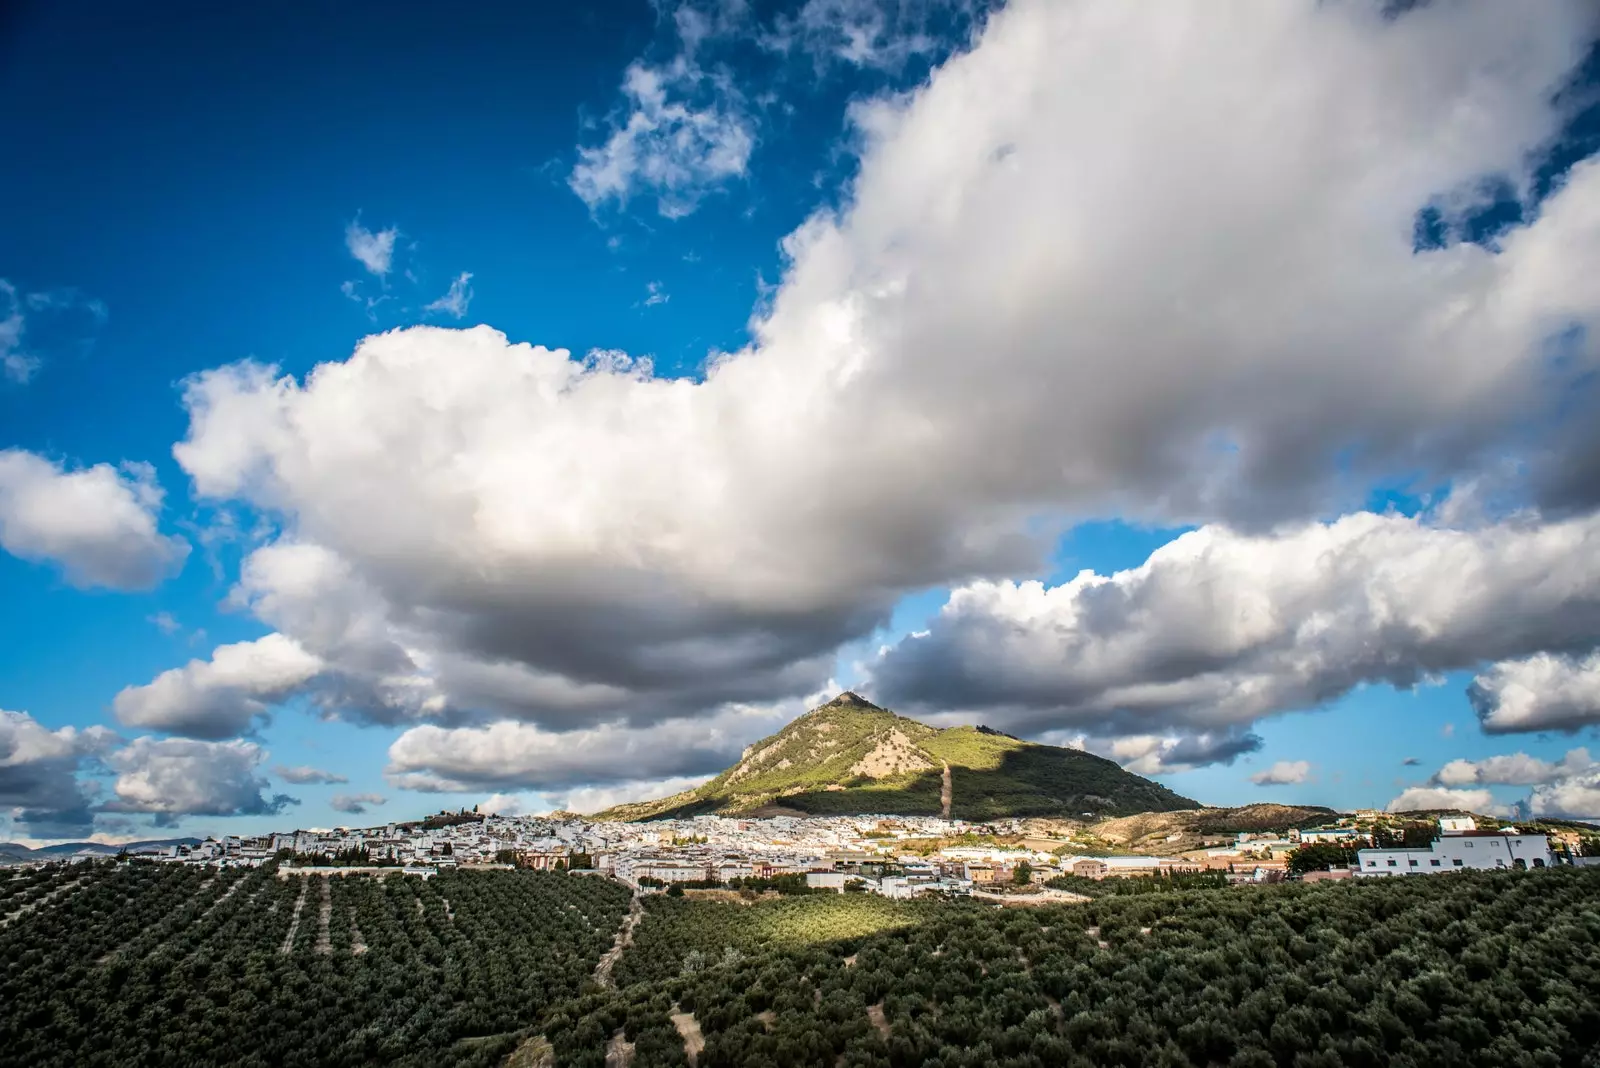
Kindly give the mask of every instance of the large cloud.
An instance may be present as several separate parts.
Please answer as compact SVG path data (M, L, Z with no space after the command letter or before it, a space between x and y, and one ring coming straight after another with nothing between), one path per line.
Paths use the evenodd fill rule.
M189 382L190 435L175 452L203 497L243 499L281 522L285 535L248 561L240 596L261 618L340 670L343 706L391 720L510 715L555 730L621 718L634 723L809 690L822 682L838 643L870 633L905 591L1033 570L1060 522L1112 513L1167 522L1229 521L1247 529L1341 507L1376 474L1458 475L1509 449L1543 454L1542 419L1593 366L1600 258L1600 165L1583 164L1493 250L1465 243L1414 252L1415 213L1431 201L1454 213L1488 173L1519 181L1562 118L1548 103L1596 25L1593 5L1574 0L1527 10L1490 1L1423 5L1391 18L1374 3L1207 3L1176 12L1131 4L1018 0L915 95L857 110L867 147L843 208L819 213L787 240L788 273L747 350L715 360L702 381L657 379L645 364L510 344L495 331L420 328L377 336L299 382L250 363L216 370ZM1283 697L1182 693L1184 665L1168 661L1169 678L1124 695L1146 708L1267 707ZM1354 675L1409 679L1429 665L1375 650L1358 659ZM1312 670L1293 700L1317 700L1346 684ZM1219 656L1230 638L1270 623L1221 619Z
M974 711L1023 730L1072 722L1103 732L1131 733L1160 728L1216 729L1247 724L1263 716L1317 705L1364 683L1414 684L1433 674L1544 649L1591 645L1600 634L1600 516L1547 524L1506 523L1467 530L1435 528L1424 518L1362 513L1255 536L1216 526L1193 531L1160 548L1140 567L1105 577L1088 571L1057 587L1035 583L979 583L956 590L928 629L884 650L873 668L877 694L900 706Z
M1448 762L1425 784L1408 788L1388 806L1391 811L1430 808L1461 808L1499 816L1568 818L1586 820L1600 818L1600 769L1584 747L1570 750L1558 761L1549 761L1521 752L1493 756L1475 761L1459 759ZM1512 804L1501 804L1485 786L1533 786L1531 792L1523 799Z
M1488 789L1456 789L1422 786L1408 788L1389 803L1386 810L1393 813L1433 810L1458 810L1509 818L1517 813L1515 807L1498 802Z
M0 710L0 810L9 810L9 816L36 837L49 838L87 834L92 827L91 795L77 775L84 762L101 756L117 741L114 733L103 727L47 729L26 713Z
M1568 778L1536 786L1531 793L1526 804L1527 811L1534 816L1588 820L1600 819L1600 772L1591 771Z
M1587 772L1596 767L1586 748L1578 748L1569 751L1560 762L1545 761L1522 752L1491 757L1478 761L1459 759L1447 763L1434 775L1435 782L1448 788L1482 784L1528 785L1555 783Z
M240 740L219 742L141 737L110 755L106 761L117 774L113 788L116 797L103 806L103 811L154 814L157 825L170 825L187 815L219 816L276 814L299 801L287 795L264 796L269 783L256 772L267 753L258 745Z
M17 449L0 450L0 548L27 561L50 561L60 566L69 582L80 587L99 586L125 590L150 588L181 568L190 548L185 541L159 533L157 519L164 495L148 465L128 464L119 470L105 463L73 471L35 454Z
M457 792L480 789L515 791L528 788L548 794L585 786L647 783L669 778L692 781L718 772L738 759L744 746L781 727L801 710L796 704L773 707L731 707L708 719L674 719L635 729L614 722L567 732L551 732L526 723L503 721L480 728L445 728L429 725L410 728L390 746L387 776L398 787L428 791Z
M271 705L296 693L323 671L324 663L281 634L269 634L261 639L216 647L209 661L194 660L184 667L165 671L148 685L124 688L113 700L117 719L128 726L159 730L212 740L226 739L250 729L255 719L267 715Z
M1532 656L1491 666L1475 678L1469 692L1484 730L1493 733L1557 730L1571 732L1600 723L1600 652L1585 657L1539 653Z

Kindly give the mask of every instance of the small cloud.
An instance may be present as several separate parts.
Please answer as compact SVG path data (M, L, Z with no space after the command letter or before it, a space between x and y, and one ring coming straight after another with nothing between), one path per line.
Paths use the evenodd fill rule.
M163 611L147 617L147 621L154 625L163 633L167 635L173 635L182 629L181 625L170 613Z
M1402 760L1402 765L1410 767L1415 766L1419 766L1421 762L1420 758L1414 757L1407 757Z
M54 345L47 342L46 347L80 345L87 344L86 335L104 325L108 314L105 304L99 300L87 299L73 288L21 294L7 279L0 279L0 377L20 385L28 383L43 366L43 360L35 353L24 348L24 335L29 333L30 319L37 325L41 318L47 328L46 333L55 336ZM93 322L84 321L84 311Z
M347 794L334 795L329 804L334 810L351 814L364 814L367 810L367 806L380 806L386 804L388 798L375 793Z
M477 805L477 812L487 815L500 815L509 816L529 814L529 806L520 795L501 793L494 793Z
M647 284L647 296L643 302L644 306L648 307L667 303L670 299L670 295L666 293L662 283L658 281L652 281Z
M474 294L469 283L473 276L470 272L462 272L452 281L446 294L426 305L423 309L425 313L440 312L459 319L464 316Z
M1308 761L1278 761L1266 770L1250 776L1250 781L1261 786L1300 784L1306 782L1310 775L1311 765Z
M1453 736L1456 726L1452 723L1445 723L1440 729L1440 737L1449 738Z
M345 776L308 766L279 766L272 768L274 774L287 782L300 785L313 784L343 784L349 781Z
M352 280L347 280L341 284L341 292L345 297L353 302L363 306L370 320L376 321L375 309L390 299L389 294L381 294L376 297L368 297L362 292L358 283Z
M626 103L612 118L610 136L602 143L578 148L578 160L569 175L568 186L594 211L610 200L624 207L632 196L648 191L656 196L658 213L671 220L691 214L705 195L746 174L750 156L755 146L755 119L748 114L742 97L727 76L701 69L688 55L681 55L662 67L636 62L627 68L622 88Z
M367 229L357 220L348 224L345 233L345 243L350 254L364 266L369 273L379 277L387 276L392 266L395 242L400 232L394 227L375 232Z

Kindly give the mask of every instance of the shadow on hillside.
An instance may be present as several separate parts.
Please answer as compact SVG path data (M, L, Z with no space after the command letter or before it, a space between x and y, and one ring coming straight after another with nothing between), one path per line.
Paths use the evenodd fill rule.
M1193 808L1196 804L1153 782L1128 773L1113 762L1081 752L1050 747L1028 746L1006 752L995 769L952 766L952 817L978 821L1010 817L1043 816L1082 818ZM813 791L782 797L782 804L819 815L871 812L900 815L939 815L942 770L930 770L899 778L833 791Z

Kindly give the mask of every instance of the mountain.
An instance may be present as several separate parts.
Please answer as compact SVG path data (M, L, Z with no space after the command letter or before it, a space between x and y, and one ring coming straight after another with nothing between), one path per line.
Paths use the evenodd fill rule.
M164 848L172 845L181 844L193 846L200 844L200 839L189 837L168 839L140 841L114 845L91 842L69 842L34 848L30 848L17 843L0 843L0 863L30 861L60 860L82 852L93 853L105 856L114 856L124 851L133 852L143 848Z
M748 747L737 764L696 789L654 801L621 805L599 814L598 819L645 820L713 813L834 815L866 813L949 816L976 821L1021 816L1104 817L1143 812L1199 808L1198 803L1121 768L1116 763L1081 751L1023 741L986 727L934 728L877 706L848 691L795 720L778 733Z

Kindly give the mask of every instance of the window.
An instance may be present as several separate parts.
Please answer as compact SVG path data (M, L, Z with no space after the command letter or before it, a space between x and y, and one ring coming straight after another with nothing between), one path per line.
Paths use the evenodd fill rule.
M1369 860L1366 862L1368 867L1376 867L1376 860Z
M1436 858L1430 860L1431 866L1436 867L1441 866L1441 861Z
M1544 860L1540 858L1534 858L1532 862L1533 868L1544 868L1546 865Z
M1475 844L1470 841L1464 843L1466 848L1473 848Z
M1454 866L1459 867L1463 866L1463 860L1459 858L1455 858L1453 861Z
M1418 867L1418 861L1413 858L1409 859L1408 863L1410 867Z
M1397 865L1397 861L1391 858L1387 860L1387 865L1392 867Z

